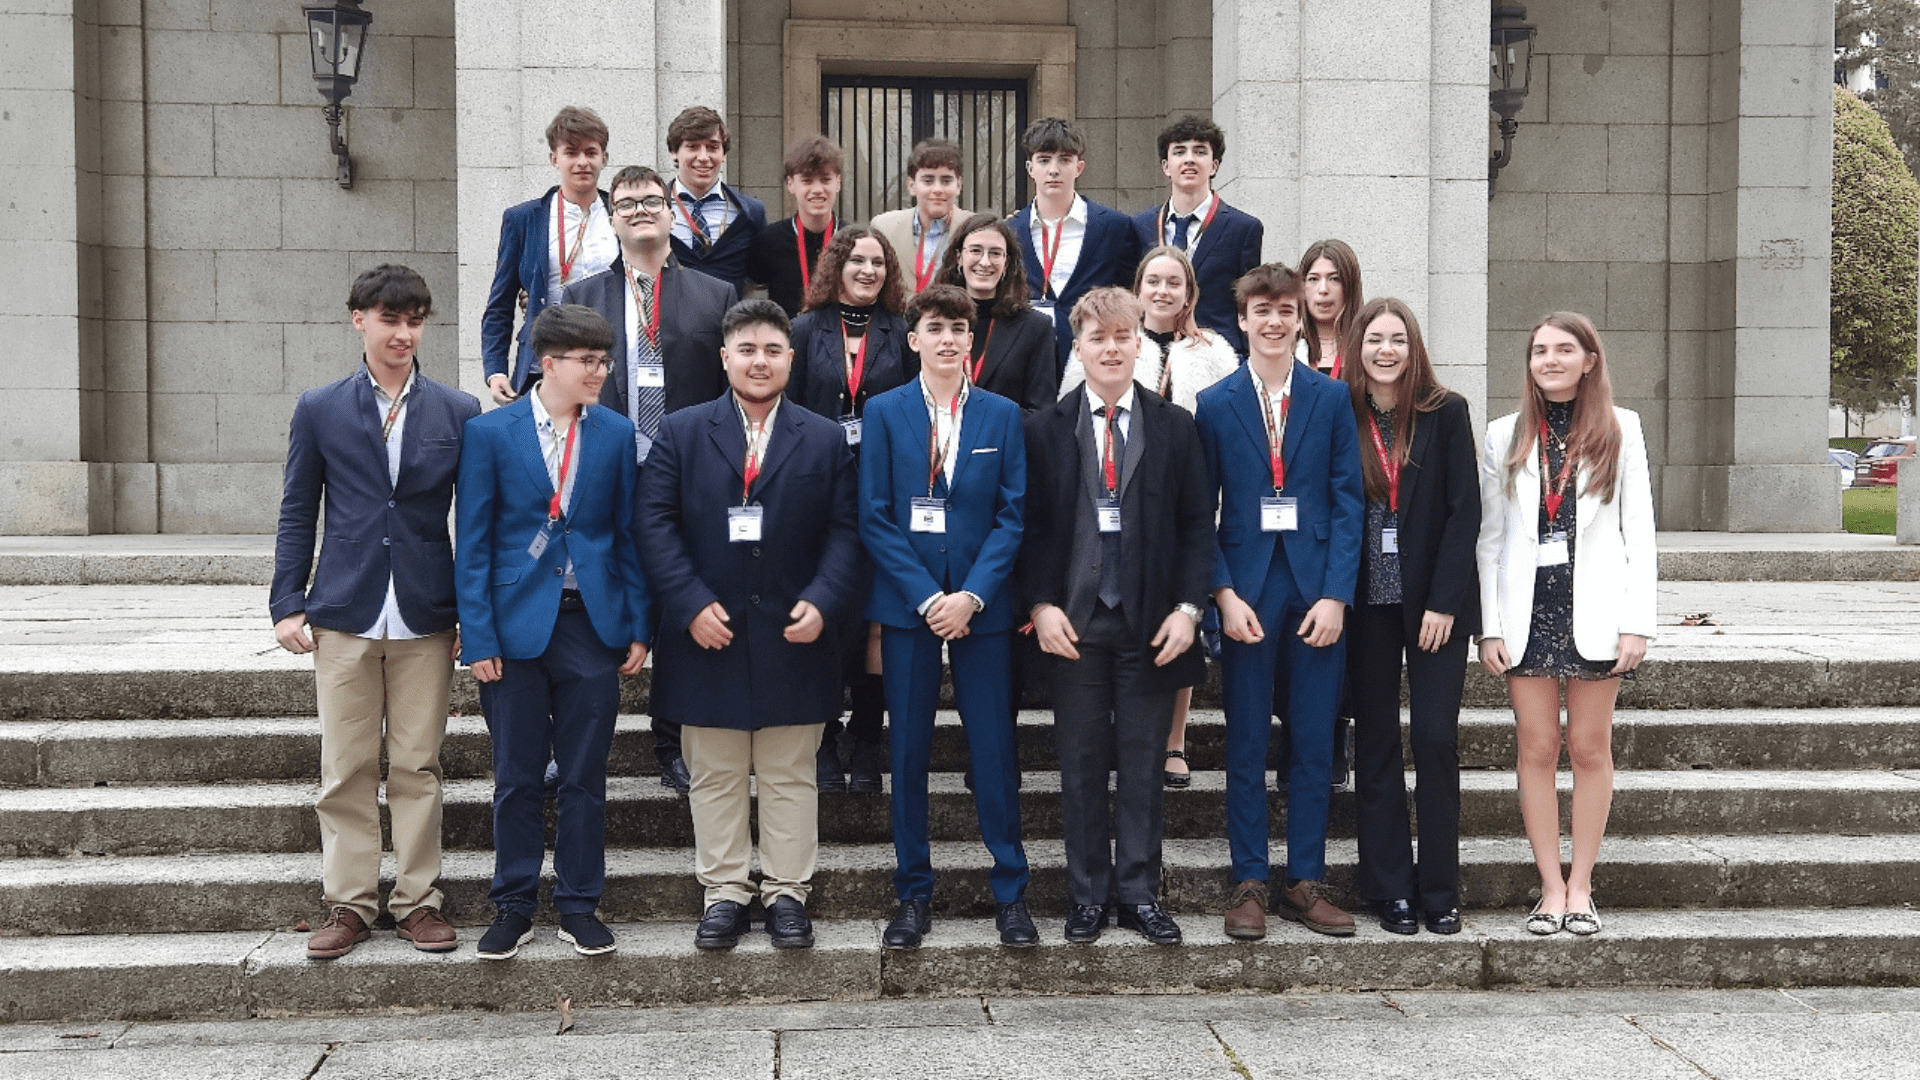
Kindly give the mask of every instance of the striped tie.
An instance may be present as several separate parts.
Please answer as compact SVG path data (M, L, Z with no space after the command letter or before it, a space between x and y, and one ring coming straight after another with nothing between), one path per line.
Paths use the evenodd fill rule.
M648 337L646 330L647 316L655 301L655 281L636 274L641 302L634 351L636 361L629 397L629 417L635 425L638 461L644 463L653 441L657 436L664 413L665 385L640 385L639 368L660 366L664 363L657 343Z

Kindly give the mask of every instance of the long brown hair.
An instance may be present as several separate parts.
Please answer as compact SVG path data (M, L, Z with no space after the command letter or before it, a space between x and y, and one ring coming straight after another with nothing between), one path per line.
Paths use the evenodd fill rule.
M841 286L842 272L856 242L861 239L872 238L878 243L883 253L885 272L882 287L876 302L884 310L897 314L904 310L905 294L900 266L896 255L884 237L864 226L848 226L835 231L832 241L822 252L820 265L811 276L803 304L802 312L815 310L837 303Z
M1409 463L1417 413L1432 413L1444 405L1450 393L1436 378L1417 318L1403 301L1388 296L1367 302L1355 312L1339 344L1343 361L1342 379L1349 388L1357 421L1361 424L1360 445L1365 488L1369 500L1384 501L1390 492L1386 472L1367 426L1373 419L1367 396L1369 379L1360 358L1363 341L1372 322L1388 314L1402 320L1407 332L1407 367L1396 387L1391 454L1402 471Z
M1199 295L1196 272L1189 256L1178 247L1163 244L1149 249L1137 265L1132 291L1136 297L1140 296L1146 269L1153 260L1164 257L1174 259L1180 266L1186 282L1186 298L1174 321L1173 333L1176 341L1193 337L1204 343L1210 339L1198 326L1194 316Z
M967 283L959 261L966 239L975 232L990 230L1000 235L1006 246L1006 255L1003 272L995 290L990 315L1001 318L1012 317L1028 309L1030 296L1023 264L1022 250L1011 228L998 217L988 214L974 214L961 223L947 243L941 258L937 281L967 289Z
M1546 415L1546 398L1530 373L1530 357L1539 329L1550 326L1570 334L1595 363L1577 385L1566 452L1579 463L1578 469L1586 474L1586 482L1576 488L1599 493L1603 502L1611 502L1616 492L1617 470L1623 435L1613 409L1613 394L1600 337L1591 319L1580 313L1563 311L1550 314L1538 322L1529 335L1527 353L1523 361L1524 387L1513 441L1505 463L1507 494L1513 495L1517 473L1537 453L1538 433Z
M1304 281L1316 261L1324 257L1331 262L1339 276L1342 288L1342 306L1330 336L1343 342L1356 320L1356 314L1365 302L1359 261L1352 247L1342 240L1330 238L1316 241L1309 245L1298 264L1298 272ZM1303 334L1309 349L1310 365L1317 369L1320 365L1319 344L1320 333L1307 304L1302 302Z

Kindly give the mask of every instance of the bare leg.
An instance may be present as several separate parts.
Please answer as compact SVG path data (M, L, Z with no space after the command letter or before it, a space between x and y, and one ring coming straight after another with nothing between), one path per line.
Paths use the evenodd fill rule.
M1613 790L1614 765L1611 750L1611 724L1620 681L1617 677L1599 681L1567 680L1567 745L1574 778L1571 813L1572 859L1567 884L1568 911L1587 911L1592 892L1592 873L1606 827Z
M1174 704L1172 724L1166 746L1167 751L1184 751L1186 725L1192 697L1192 687L1177 690ZM1188 763L1180 758L1166 758L1164 764L1165 771L1177 775L1184 775L1190 772Z
M1541 879L1542 899L1540 911L1558 913L1567 910L1567 886L1561 875L1561 851L1556 774L1561 745L1559 680L1546 677L1508 677L1508 686L1517 721L1517 784L1524 828L1530 843Z

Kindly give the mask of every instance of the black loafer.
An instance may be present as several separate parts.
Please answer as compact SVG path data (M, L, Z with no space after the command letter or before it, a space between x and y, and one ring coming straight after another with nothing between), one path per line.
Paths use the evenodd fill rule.
M922 898L900 900L897 908L883 935L883 945L890 949L917 949L931 926L930 901Z
M1458 934L1462 928L1460 912L1456 908L1443 911L1428 911L1424 913L1424 923L1427 930L1432 933L1445 935Z
M1075 905L1065 922L1065 939L1072 943L1090 943L1097 941L1108 924L1108 911L1103 905Z
M812 924L801 902L793 897L783 896L775 899L766 914L766 928L774 948L811 948L814 944Z
M1376 908L1381 928L1392 933L1411 936L1419 931L1419 921L1410 901L1403 899L1396 899L1377 902Z
M1023 900L997 905L996 926L999 931L1002 945L1015 948L1029 948L1037 945L1039 938L1037 928L1029 914Z
M850 753L849 772L846 787L852 793L875 794L883 792L882 769L882 748L880 742L856 740Z
M696 928L696 947L705 950L725 950L735 948L740 938L751 928L747 907L735 901L721 900L709 906Z
M1150 942L1157 945L1177 945L1183 940L1181 930L1169 914L1157 904L1123 905L1118 907L1117 921L1120 928L1139 932Z
M661 785L683 796L689 794L691 783L690 771L683 757L677 755L662 764Z

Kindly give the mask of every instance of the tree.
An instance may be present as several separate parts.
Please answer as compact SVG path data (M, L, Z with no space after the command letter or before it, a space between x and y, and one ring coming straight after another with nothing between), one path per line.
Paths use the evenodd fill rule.
M1860 96L1883 118L1910 171L1920 176L1920 0L1835 0L1836 67L1850 72L1867 65L1875 72L1875 85Z
M1855 94L1836 85L1834 99L1831 309L1831 401L1852 413L1866 414L1896 403L1912 389L1920 322L1915 309L1920 300L1920 185L1906 167L1884 121Z

